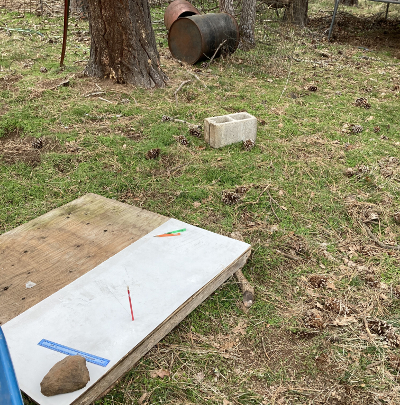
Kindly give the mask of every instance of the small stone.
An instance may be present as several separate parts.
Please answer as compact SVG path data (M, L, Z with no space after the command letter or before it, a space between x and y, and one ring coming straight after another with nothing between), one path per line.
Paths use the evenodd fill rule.
M344 171L344 175L348 177L352 177L355 173L355 170L352 168L348 168Z
M89 372L86 366L86 359L81 356L78 355L74 356L69 356L55 364L45 376L40 384L42 394L46 396L52 396L60 394L72 392L84 388L90 380Z

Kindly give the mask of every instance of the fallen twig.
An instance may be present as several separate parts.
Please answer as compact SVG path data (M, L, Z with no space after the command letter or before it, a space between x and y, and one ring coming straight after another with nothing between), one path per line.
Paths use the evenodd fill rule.
M105 101L112 104L116 104L115 103L104 98L100 97L97 98L103 101Z
M276 213L273 207L273 202L275 202L279 207L280 209L280 205L274 200L269 191L268 190L268 194L270 199L270 203L271 209L276 219L279 221L279 218Z
M379 240L372 232L367 225L366 225L361 222L359 222L366 231L369 237L379 246L383 248L388 249L400 251L400 245L392 245L386 244L380 241Z
M371 341L373 341L374 340L370 330L368 326L368 323L365 316L364 315L363 322L364 320L364 325L367 333L370 340Z
M209 61L208 63L207 61L207 67L209 67L214 59L216 55L220 49L226 42L228 40L224 40L224 41L219 44L221 45L219 45Z
M297 256L295 256L281 251L277 249L276 248L276 252L287 258L289 258L289 259L298 261L301 259Z
M263 337L261 337L263 349L264 351L264 353L268 360L270 360L270 358L267 353L265 348L264 341Z
M84 96L87 97L96 96L104 94L106 94L106 92L104 91L101 91L97 92L93 92L86 95Z
M260 198L265 191L271 186L269 185L267 185L262 191L259 195L256 201L254 202L255 201L251 202L246 202L246 204L258 204L260 199Z
M208 88L204 82L195 74L189 71L187 71L187 72L196 78L199 82L203 84L205 88Z
M191 82L191 80L187 80L183 82L182 82L174 93L176 104L178 104L177 94L181 89L184 85Z
M63 86L64 87L70 86L69 85L70 83L70 79L71 79L76 76L74 75L70 77L70 78L66 79L60 83L48 89L50 90L54 90L58 88Z
M243 294L243 303L245 307L245 308L249 308L253 305L254 301L254 289L252 286L243 274L241 270L237 270L239 271L236 271L235 275L237 279L241 290Z

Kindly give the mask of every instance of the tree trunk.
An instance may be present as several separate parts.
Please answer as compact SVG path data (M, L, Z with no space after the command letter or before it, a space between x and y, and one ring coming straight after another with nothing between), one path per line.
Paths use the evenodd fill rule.
M347 6L357 6L358 4L358 0L341 0L340 3Z
M70 3L70 11L77 13L87 13L88 7L88 0L71 0Z
M151 22L148 0L88 0L89 16L89 25L91 36L91 46L89 62L85 70L86 74L94 77L115 79L119 83L129 83L143 88L164 87L167 78L160 68L159 57L156 47L155 37Z
M220 12L224 12L234 16L234 13L233 0L219 0L219 8Z
M88 15L88 0L70 0L70 13L74 13L79 15L81 18L85 18L86 19Z
M291 6L285 10L284 19L290 21L299 26L304 27L308 24L308 0L293 0Z
M240 33L241 37L240 48L244 50L248 50L255 47L255 38L254 33L256 13L256 0L243 0L242 5L242 9L240 17Z

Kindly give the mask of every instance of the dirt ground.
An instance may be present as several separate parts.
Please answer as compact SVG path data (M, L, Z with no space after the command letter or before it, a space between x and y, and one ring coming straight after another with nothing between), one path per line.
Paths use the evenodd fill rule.
M357 46L366 48L373 51L378 49L390 51L394 57L400 59L400 25L398 20L389 18L386 20L381 16L375 17L361 17L345 12L338 12L336 19L336 23L333 31L332 40L337 43ZM308 25L311 30L317 30L320 32L326 32L330 25L331 21L331 15L324 13L319 13L311 18Z

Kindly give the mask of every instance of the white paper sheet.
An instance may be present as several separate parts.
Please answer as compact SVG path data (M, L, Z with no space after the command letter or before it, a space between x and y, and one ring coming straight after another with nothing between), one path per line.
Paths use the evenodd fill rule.
M170 220L67 286L5 324L3 326L20 387L24 392L41 405L69 405L102 376L188 299L239 257L249 248L248 244L198 228L174 219ZM48 397L43 396L40 391L40 382L54 364L63 359L65 355L37 345L43 339L111 360L106 368L87 362L91 380L85 388L71 393ZM179 236L158 238L153 236L184 228L188 229ZM127 285L130 290L135 321L132 321L127 293Z

